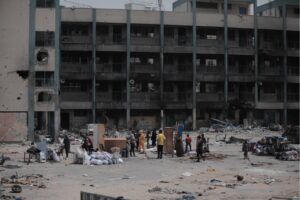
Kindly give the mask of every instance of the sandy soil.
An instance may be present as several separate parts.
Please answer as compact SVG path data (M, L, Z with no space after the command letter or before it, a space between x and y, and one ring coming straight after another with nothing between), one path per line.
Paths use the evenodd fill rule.
M85 191L114 197L123 196L127 199L146 200L158 200L162 199L169 200L181 199L186 193L190 193L197 199L215 200L220 199L224 200L247 199L265 200L274 197L299 197L299 162L295 161L280 161L271 156L257 156L250 154L250 161L243 159L243 154L241 151L241 144L227 144L215 142L215 133L210 133L206 134L210 139L210 149L212 153L220 153L228 156L224 159L208 160L198 163L186 156L179 158L169 155L165 155L162 160L156 160L156 153L149 153L150 159L147 159L144 154L138 154L138 156L133 158L125 158L124 163L119 165L97 166L87 166L71 164L71 158L60 163L31 163L28 165L23 162L23 153L27 147L22 145L12 144L0 145L0 152L11 158L11 161L7 161L3 167L0 167L0 177L9 177L17 172L19 176L30 174L41 174L45 177L38 182L45 184L46 188L40 188L28 185L22 187L23 191L18 194L9 193L10 189L9 185L4 184L5 194L23 198L29 200L40 200L44 199L53 200L61 199L68 200L80 200L80 191ZM253 133L246 135L239 135L238 137L251 138L261 136L261 134ZM214 185L209 182L213 179L222 181L220 185ZM18 165L22 168L12 169L4 168L8 165ZM243 181L236 181L236 175L240 175L244 177ZM196 133L192 133L193 139L194 148ZM192 176L186 176L182 174L188 171ZM261 164L259 166L252 166L251 163ZM157 191L148 191L156 187ZM74 150L76 146L72 146L70 150ZM269 179L272 183L268 184Z

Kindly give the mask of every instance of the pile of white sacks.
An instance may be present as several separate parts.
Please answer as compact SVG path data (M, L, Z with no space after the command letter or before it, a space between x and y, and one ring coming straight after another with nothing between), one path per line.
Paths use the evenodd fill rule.
M88 154L85 150L79 149L77 149L74 155L74 163L78 164L89 165L104 165L119 164L123 163L123 161L120 157L120 153L118 152L111 154L107 152L101 151L96 152L92 152L92 154L88 155Z

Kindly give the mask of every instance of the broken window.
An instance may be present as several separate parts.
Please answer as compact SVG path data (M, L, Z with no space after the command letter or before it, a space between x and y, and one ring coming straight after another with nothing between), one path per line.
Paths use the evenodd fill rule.
M52 100L52 94L51 94L47 92L42 92L38 93L38 102L48 102Z
M164 31L165 37L168 38L174 38L174 28L170 27L166 27Z
M65 36L88 36L89 30L89 25L87 24L63 24L62 27L62 35Z
M48 63L48 61L49 55L47 50L43 49L42 49L40 50L39 50L36 56L36 59L39 64L44 64Z
M54 73L52 72L36 72L35 85L37 87L52 87L54 84Z
M55 0L36 0L36 7L39 8L54 8L55 6Z
M276 94L276 88L274 87L269 86L265 86L264 89L263 88L265 94Z
M77 117L86 117L87 115L87 110L74 110L74 116Z
M209 9L217 9L218 7L217 3L213 3L203 2L196 2L196 8Z
M41 47L55 46L54 45L54 32L52 31L36 31L36 43L35 41L36 46Z
M106 82L97 82L96 85L96 90L100 92L108 92L109 88L108 83Z

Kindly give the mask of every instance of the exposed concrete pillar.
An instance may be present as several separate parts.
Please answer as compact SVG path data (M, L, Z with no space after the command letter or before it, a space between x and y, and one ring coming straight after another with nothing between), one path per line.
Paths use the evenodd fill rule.
M92 119L93 123L96 123L96 87L96 9L92 9L92 64L92 78L93 76L92 85Z
M164 110L165 106L164 95L164 12L162 11L160 11L160 94L161 110L161 114L160 118L161 128L165 127L164 126Z
M226 109L225 118L229 117L228 116L228 0L224 0L224 97Z
M54 119L54 129L55 134L54 136L56 141L61 127L61 121L60 102L60 97L59 93L60 89L60 34L61 12L61 8L59 4L59 0L56 0L55 9L56 9L55 12L55 64L54 79L55 95L57 96L55 104Z
M286 3L283 3L282 13L283 17L283 37L284 55L283 65L284 75L283 92L284 109L283 112L283 122L284 126L287 126L287 29L286 14L287 16L286 9Z
M197 77L196 70L196 63L197 49L196 32L196 0L193 0L193 6L192 4L193 14L193 35L192 33L193 39L193 89L192 87L193 91L192 112L193 130L196 130L196 102L196 75Z
M34 95L35 75L34 67L35 59L35 23L36 5L36 1L34 0L30 0L29 9L29 61L28 65L29 63L28 89L28 128L27 139L33 142L34 138L34 100L35 102Z
M130 80L130 51L131 41L130 37L131 23L131 10L129 9L127 9L127 18L126 35L127 39L126 40L126 73L126 89L127 95L126 112L126 122L127 128L130 128L130 118L131 100L131 96L129 80Z
M255 107L257 107L258 101L258 86L259 82L258 77L258 35L257 18L257 0L254 0L254 32L254 39L255 57L254 59L255 63L255 70L254 68L255 74L255 103Z

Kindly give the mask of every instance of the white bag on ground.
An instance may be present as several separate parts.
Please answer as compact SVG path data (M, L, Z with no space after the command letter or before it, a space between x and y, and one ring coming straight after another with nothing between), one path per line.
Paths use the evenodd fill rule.
M84 151L83 156L83 165L90 165L90 157L86 151Z

